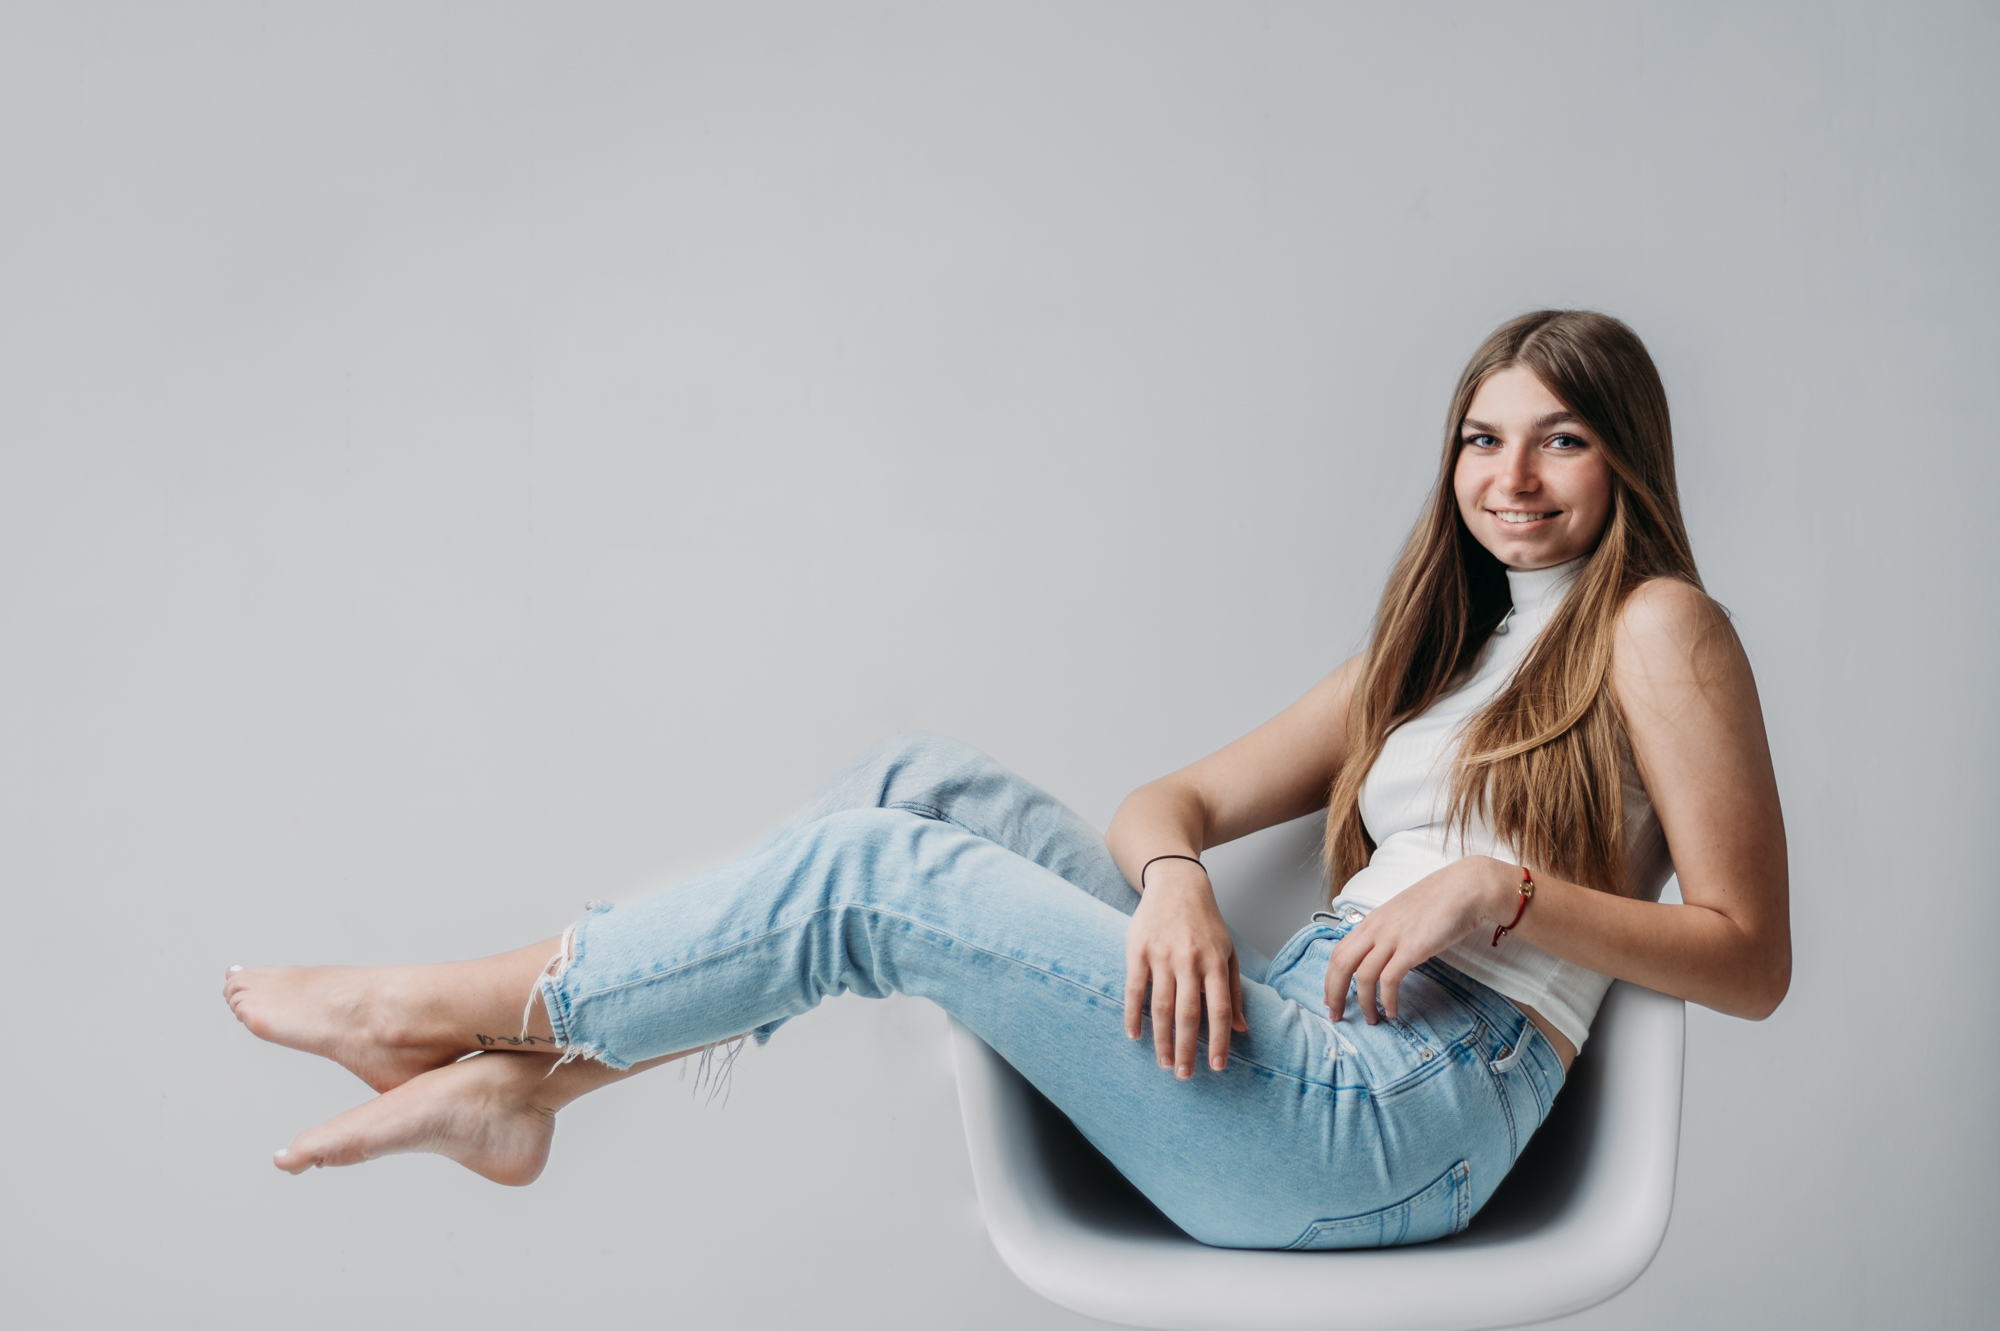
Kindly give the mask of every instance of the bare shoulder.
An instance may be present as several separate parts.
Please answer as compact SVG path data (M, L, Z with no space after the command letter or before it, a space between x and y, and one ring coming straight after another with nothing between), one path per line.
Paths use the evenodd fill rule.
M1618 626L1620 643L1646 653L1664 648L1686 650L1718 630L1729 632L1729 619L1726 611L1702 590L1680 579L1662 577L1649 580L1633 591L1619 611Z
M1755 691L1748 662L1727 611L1699 588L1675 578L1655 578L1633 591L1619 611L1612 666L1614 684L1627 706L1650 697L1695 690Z
M1350 699L1366 667L1367 658L1365 653L1350 657L1328 676L1325 682L1332 691L1340 695L1344 703Z

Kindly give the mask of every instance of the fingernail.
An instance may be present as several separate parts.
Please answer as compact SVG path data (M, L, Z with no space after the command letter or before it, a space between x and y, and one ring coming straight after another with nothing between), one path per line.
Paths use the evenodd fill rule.
M229 969L229 973L234 974L242 971L246 968L241 965L232 965Z
M1192 1075L1192 1069L1184 1065L1176 1068L1176 1074L1179 1079L1190 1079Z
M289 1153L289 1147L281 1148L274 1152L274 1158L281 1158Z

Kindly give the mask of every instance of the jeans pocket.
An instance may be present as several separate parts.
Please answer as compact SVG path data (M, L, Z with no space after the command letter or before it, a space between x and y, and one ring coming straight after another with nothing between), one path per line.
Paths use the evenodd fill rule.
M1359 1215L1315 1221L1287 1250L1343 1249L1378 1247L1421 1242L1461 1232L1472 1217L1469 1163L1460 1161L1415 1195L1389 1207Z

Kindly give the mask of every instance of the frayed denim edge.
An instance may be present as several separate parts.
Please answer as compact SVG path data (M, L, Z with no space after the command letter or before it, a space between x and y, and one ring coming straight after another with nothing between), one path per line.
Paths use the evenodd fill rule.
M524 1007L522 1033L525 1038L536 999L540 998L556 1042L564 1050L549 1072L575 1059L593 1060L615 1070L626 1070L631 1065L616 1058L600 1045L577 1042L572 1038L570 1010L560 985L567 972L583 955L584 941L581 935L582 926L594 916L612 910L611 903L594 901L587 904L584 916L564 930L558 948L532 985Z
M690 1091L691 1098L702 1093L705 1085L707 1090L704 1105L712 1104L719 1094L726 1108L730 1094L735 1066L750 1037L746 1034L714 1041L700 1047L693 1087ZM681 1077L686 1080L688 1063L685 1057L681 1062Z
M575 1059L593 1060L615 1070L626 1070L632 1065L613 1056L601 1045L575 1041L572 1034L572 1012L560 985L567 972L583 956L584 944L579 931L593 916L612 910L610 902L588 902L584 916L564 930L557 949L532 985L523 1010L522 1037L525 1041L535 1002L539 997L550 1022L553 1036L563 1052L547 1074ZM713 1041L689 1052L689 1057L698 1054L692 1096L707 1091L705 1105L720 1097L727 1106L736 1062L753 1034L762 1045L780 1021L746 1034ZM685 1081L688 1065L683 1059L680 1073Z

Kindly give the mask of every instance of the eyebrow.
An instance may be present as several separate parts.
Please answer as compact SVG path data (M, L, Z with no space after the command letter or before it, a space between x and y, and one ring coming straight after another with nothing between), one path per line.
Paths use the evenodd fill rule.
M1566 409L1541 416L1531 423L1531 428L1538 430L1566 422L1578 422L1578 418ZM1483 433L1495 434L1499 433L1498 427L1468 418L1462 422L1462 429L1468 429Z

